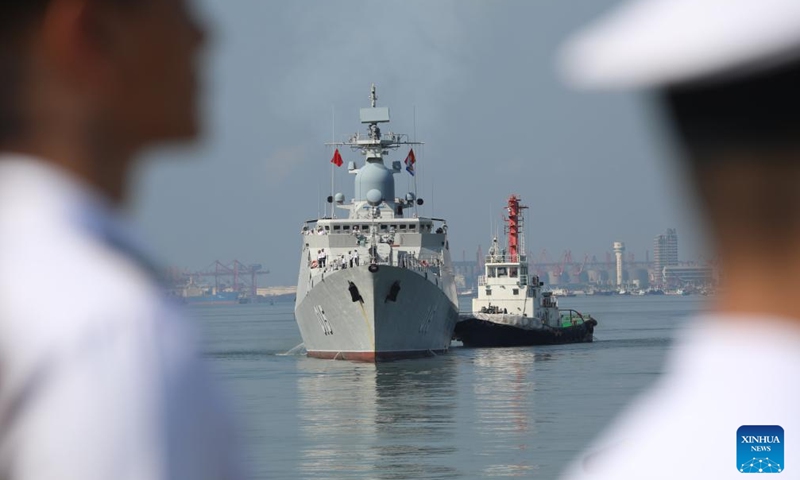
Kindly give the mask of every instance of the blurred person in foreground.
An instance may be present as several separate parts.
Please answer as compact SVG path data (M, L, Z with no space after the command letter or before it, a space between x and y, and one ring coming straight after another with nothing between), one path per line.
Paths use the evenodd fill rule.
M204 34L192 18L183 0L3 0L0 4L0 288L0 478L7 480L77 479L86 480L135 479L239 479L238 460L231 446L232 431L211 378L196 354L193 336L180 313L162 299L156 272L120 212L126 197L129 173L136 156L147 147L168 142L192 140L198 135L196 65Z
M778 473L777 478L800 478L800 213L800 3L796 0L642 0L627 3L565 44L562 66L571 84L586 88L649 88L671 126L724 273L723 288L711 303L708 312L692 319L669 360L665 376L631 406L566 474L565 479L740 479L743 473Z

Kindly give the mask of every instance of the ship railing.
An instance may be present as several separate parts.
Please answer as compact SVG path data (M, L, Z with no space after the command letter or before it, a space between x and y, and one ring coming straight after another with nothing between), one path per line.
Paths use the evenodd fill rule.
M579 312L572 309L559 309L560 321L560 326L574 326L583 324L585 321L584 315Z
M331 220L327 217L322 219L315 219L305 221L301 230L302 235L343 235L356 236L360 238L371 238L373 226L376 230L376 235L385 243L390 242L396 233L423 234L440 234L448 232L446 220L438 218L425 218L420 220L427 220L431 222L404 222L412 217L401 217L393 219L388 218L375 220L369 219L347 219L349 222L339 224L322 226L318 224L319 220Z
M385 264L407 269L413 270L419 273L430 273L436 275L440 275L443 262L439 256L423 256L399 255L392 259L383 259Z
M359 225L355 225L356 228L332 230L334 231L315 228L304 229L300 232L304 235L336 235L355 236L363 238L368 238L372 235L369 229L362 229ZM413 228L391 228L384 230L377 231L377 237L390 237L399 234L422 234L443 233L443 231L436 231L443 227L437 227L436 224L432 225L428 225L418 230L415 223Z
M314 230L305 230L301 232L305 235L319 235L346 236L354 236L361 242L371 239L371 233L367 230L356 229L354 230L337 230L331 231L312 229ZM393 243L394 239L397 234L426 234L435 233L435 229L428 228L418 231L416 229L390 229L386 231L381 231L376 234L377 239L379 243Z
M485 263L527 263L527 255L517 255L515 258L511 255L490 255L485 255Z
M381 133L380 138L375 138L370 133L358 132L349 138L347 142L343 142L342 145L358 147L365 144L369 145L370 144L380 145L382 143L404 143L408 142L408 135L390 132Z
M531 280L531 275L520 275L517 277L508 277L511 278L517 278L517 284L521 287L526 287L529 283L530 278ZM485 275L478 276L478 286L483 286L487 285L487 280ZM496 276L491 278L497 278Z
M316 259L309 261L309 267L313 275L317 275L337 271L348 268L372 264L398 267L416 271L420 273L431 273L439 276L443 267L443 262L441 258L437 256L430 256L420 257L412 256L382 255L378 253L370 256L368 248L358 249L358 257L352 260L348 257L345 257L344 264L341 256L335 257L328 257L324 264L320 266L320 261Z

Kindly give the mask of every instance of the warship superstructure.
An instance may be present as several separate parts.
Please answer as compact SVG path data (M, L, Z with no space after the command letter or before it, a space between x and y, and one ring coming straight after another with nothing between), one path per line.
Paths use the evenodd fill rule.
M540 278L530 271L527 257L524 253L523 214L524 207L517 196L512 195L507 202L506 230L508 234L506 249L501 247L496 236L485 260L485 271L478 281L478 297L472 300L472 313L463 317L456 326L455 339L463 342L465 347L502 347L591 342L597 321L592 317L570 309L561 309L553 292L544 291Z
M361 123L367 126L367 133L357 133L344 142L329 144L337 148L332 162L338 165L344 163L338 148L349 148L364 157L363 163L349 162L347 169L355 178L355 195L348 203L343 193L334 193L328 200L331 205L330 215L305 222L302 228L302 246L295 311L295 315L308 355L321 358L368 361L376 361L430 355L447 351L458 319L457 296L448 242L447 224L443 219L418 217L415 213L423 202L413 191L396 197L394 176L403 172L403 162L396 160L387 165L388 154L402 147L418 145L404 134L382 133L380 126L389 122L389 108L376 106L377 94L373 84L370 97L371 106L360 110ZM412 149L406 158L406 168L412 175L416 159ZM336 210L347 213L337 219Z

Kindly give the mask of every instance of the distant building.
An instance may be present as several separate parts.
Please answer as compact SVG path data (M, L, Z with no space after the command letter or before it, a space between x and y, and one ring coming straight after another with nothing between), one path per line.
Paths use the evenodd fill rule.
M675 229L667 229L665 233L657 236L654 240L653 260L654 264L654 280L658 283L663 281L664 268L670 266L678 266L678 237Z
M472 289L477 288L478 277L483 274L482 268L477 261L462 261L458 262L453 262L453 268L456 278L457 288L462 289Z
M663 270L663 281L666 285L673 286L684 286L688 285L701 286L713 284L713 270L709 267L685 266L666 266Z

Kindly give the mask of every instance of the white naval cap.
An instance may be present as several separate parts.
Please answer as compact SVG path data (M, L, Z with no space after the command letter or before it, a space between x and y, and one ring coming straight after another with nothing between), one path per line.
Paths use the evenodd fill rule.
M567 81L575 87L596 88L654 87L695 81L734 73L755 72L800 58L800 0L633 0L625 3L568 41L560 53L560 68Z

